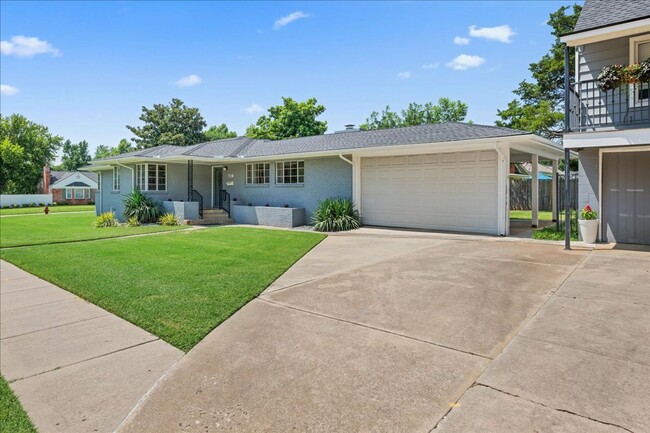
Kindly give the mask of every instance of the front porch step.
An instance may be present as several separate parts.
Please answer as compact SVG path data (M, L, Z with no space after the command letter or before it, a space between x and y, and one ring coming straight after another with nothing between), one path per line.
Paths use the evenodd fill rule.
M223 209L213 208L206 208L204 209L203 210L203 216L205 219L208 215L209 216L227 215L227 214Z
M185 223L189 225L225 225L234 224L235 222L231 219L224 213L223 215L213 216L208 216L204 214L203 218L194 220L186 220Z

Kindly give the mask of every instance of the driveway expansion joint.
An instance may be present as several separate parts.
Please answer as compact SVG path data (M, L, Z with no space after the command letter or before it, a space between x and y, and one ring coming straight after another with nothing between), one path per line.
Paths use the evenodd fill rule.
M503 394L513 397L521 399L533 404L538 405L545 408L565 413L589 420L600 424L615 427L627 432L631 433L635 433L634 431L623 426L605 421L600 420L565 409L553 407L540 402L523 397L523 396L508 392L504 390L482 383L477 382L472 386L470 388L477 386L484 387Z
M399 333L385 329L336 317L296 307L291 305L270 300L260 296L256 299L267 303L305 313L328 319L333 320L352 325L400 337L452 351L481 358L490 361L494 359L484 355L444 345L421 339L404 334Z

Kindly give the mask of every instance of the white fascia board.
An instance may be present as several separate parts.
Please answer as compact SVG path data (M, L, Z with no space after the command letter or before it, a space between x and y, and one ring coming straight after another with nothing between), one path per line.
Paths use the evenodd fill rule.
M610 26L567 35L560 37L560 41L571 47L598 42L600 41L618 38L648 32L650 32L650 18L643 19L634 21Z
M650 145L650 128L641 128L639 129L617 130L594 132L572 133L566 134L563 139L564 147L572 149L608 147L643 145Z
M560 145L550 140L532 134L526 137L529 139L525 141L517 140L519 141L511 141L510 145L511 149L526 153L535 154L545 159L554 160L560 159L564 157L564 150Z

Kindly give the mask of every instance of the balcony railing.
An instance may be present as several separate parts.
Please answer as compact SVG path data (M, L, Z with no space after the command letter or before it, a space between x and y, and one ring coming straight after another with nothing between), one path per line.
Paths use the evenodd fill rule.
M569 96L570 102L570 130L575 132L590 131L608 127L619 128L650 126L650 87L649 82L626 84L612 90L602 91L598 86L598 80L588 80L576 83L571 87Z

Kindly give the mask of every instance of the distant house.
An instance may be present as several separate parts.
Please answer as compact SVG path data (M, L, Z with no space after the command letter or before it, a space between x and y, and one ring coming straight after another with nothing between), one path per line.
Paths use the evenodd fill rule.
M208 142L185 147L165 145L91 161L88 169L100 174L101 187L96 202L96 212L114 211L119 218L123 217L125 195L135 188L143 191L181 219L207 219L207 215L227 214L235 222L244 224L297 225L308 221L321 200L331 197L352 197L365 225L414 228L509 235L508 170L511 162L532 162L535 175L530 189L536 191L538 160L548 160L554 173L563 151L560 145L528 132L493 126L451 122L380 130L360 131L347 126L345 130L329 134L273 141L241 137ZM536 226L537 195L532 196L533 222Z
M601 82L598 78L603 69L612 65L631 65L650 61L650 0L610 0L606 1L586 0L573 33L561 36L561 41L575 51L575 81L567 88L565 97L568 101L568 132L564 135L563 146L579 153L579 207L589 205L600 214L599 241L645 244L650 246L650 79L647 75L635 76L616 73L620 81ZM566 65L566 75L569 80L569 65Z
M51 171L49 166L45 166L43 172L43 178L39 184L39 192L43 194L52 194L52 201L61 204L91 204L95 202L95 197L97 189L97 173L76 171L77 172L59 171Z

